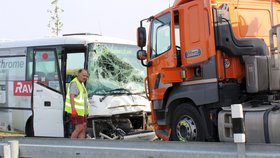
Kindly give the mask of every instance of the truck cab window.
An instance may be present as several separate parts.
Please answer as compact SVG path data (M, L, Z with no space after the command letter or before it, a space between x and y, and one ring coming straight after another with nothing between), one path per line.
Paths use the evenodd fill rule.
M171 41L170 22L170 13L168 13L154 20L152 24L151 43L151 58L154 58L159 55L164 53L165 52L170 49L171 45Z

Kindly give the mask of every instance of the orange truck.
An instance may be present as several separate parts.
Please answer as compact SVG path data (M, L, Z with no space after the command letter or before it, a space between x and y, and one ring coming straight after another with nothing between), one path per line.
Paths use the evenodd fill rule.
M153 124L158 137L164 140L197 141L233 141L233 134L240 127L234 127L230 106L236 104L243 106L241 123L246 135L246 142L253 143L280 143L280 112L279 108L280 94L280 64L279 60L280 40L280 0L176 0L173 6L156 15L140 21L140 26L137 30L137 42L140 49L137 53L137 57L147 69L147 76L145 80L145 88L147 96L151 102ZM148 37L143 23L150 22Z

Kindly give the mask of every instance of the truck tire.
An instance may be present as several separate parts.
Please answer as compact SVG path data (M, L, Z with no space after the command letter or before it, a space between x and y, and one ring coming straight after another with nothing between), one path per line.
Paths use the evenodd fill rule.
M205 133L202 123L200 115L198 111L192 104L188 103L181 103L175 110L173 114L172 125L171 139L175 141L184 141L182 142L191 141L204 141L204 137Z

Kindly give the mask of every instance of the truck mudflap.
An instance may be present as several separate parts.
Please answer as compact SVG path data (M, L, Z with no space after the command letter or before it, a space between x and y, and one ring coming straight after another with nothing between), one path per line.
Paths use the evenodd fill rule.
M169 141L171 136L171 129L162 129L160 130L156 130L156 135L165 141Z
M280 110L279 105L261 105L257 107L253 107L252 105L248 106L243 105L244 119L245 128L246 142L249 143L280 143L280 133L279 135L280 127ZM228 141L233 142L233 130L231 114L230 108L223 108L223 110L219 113L218 118L218 127L219 137L220 141Z

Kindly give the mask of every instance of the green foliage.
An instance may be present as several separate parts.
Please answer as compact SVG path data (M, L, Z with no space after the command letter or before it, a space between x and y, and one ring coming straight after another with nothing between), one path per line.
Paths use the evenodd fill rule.
M56 35L57 36L60 34L58 33L62 31L63 24L60 18L60 14L64 12L65 11L58 6L58 1L60 0L52 0L51 2L52 10L47 10L50 15L50 19L48 25L48 26L51 30L52 34Z

